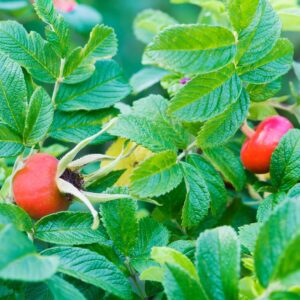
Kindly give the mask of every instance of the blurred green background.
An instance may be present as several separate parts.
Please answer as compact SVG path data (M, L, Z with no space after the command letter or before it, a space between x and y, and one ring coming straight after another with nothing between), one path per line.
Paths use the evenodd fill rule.
M91 0L89 1L82 1L98 9L102 13L104 23L115 28L119 41L119 54L117 60L123 65L125 73L128 76L141 68L140 63L144 45L134 37L133 28L133 20L138 13L144 9L148 8L159 9L170 14L176 19L182 23L191 23L197 20L197 17L200 9L195 6L186 4L180 5L171 5L169 0Z

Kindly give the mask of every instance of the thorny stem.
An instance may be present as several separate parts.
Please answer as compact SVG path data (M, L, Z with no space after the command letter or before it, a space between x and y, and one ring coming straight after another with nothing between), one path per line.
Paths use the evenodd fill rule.
M127 257L125 263L126 266L131 276L131 278L138 292L141 299L147 299L147 295L146 294L145 289L138 277L138 275L131 265L130 262L130 258Z
M63 75L65 63L65 59L61 59L60 66L60 70L58 79L56 80L51 100L54 107L55 109L56 105L56 97L59 90L59 88L64 79Z
M189 145L188 146L182 153L178 155L177 160L177 162L181 161L185 156L186 158L186 154L187 156L188 154L196 145L196 141L195 141Z
M248 125L247 121L245 121L242 126L241 129L242 132L249 138L251 138L255 133L255 131Z

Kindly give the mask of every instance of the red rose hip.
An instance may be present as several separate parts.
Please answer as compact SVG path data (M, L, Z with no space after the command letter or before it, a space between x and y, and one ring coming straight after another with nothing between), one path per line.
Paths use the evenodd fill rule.
M76 7L77 6L77 2L74 0L54 0L53 2L56 9L64 13L68 13L73 11Z
M293 126L289 120L283 117L279 116L275 116L268 118L259 124L252 136L247 139L242 148L241 153L241 159L243 164L245 168L254 173L259 174L263 174L269 172L271 159L272 155L274 151L281 139Z
M58 160L53 156L46 154L34 154L26 160L24 167L16 173L13 179L13 192L16 203L21 207L34 219L38 219L49 214L68 209L70 203L64 195L60 193L56 183L56 173L58 164Z

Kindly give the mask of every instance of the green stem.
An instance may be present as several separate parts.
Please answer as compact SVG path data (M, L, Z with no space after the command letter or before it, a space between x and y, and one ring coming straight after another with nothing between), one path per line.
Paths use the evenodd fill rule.
M193 148L196 147L196 141L193 142L189 145L188 146L182 153L178 155L177 160L177 162L181 161L182 159L186 157Z
M131 265L130 263L130 259L131 258L127 257L125 263L126 266L130 274L130 276L138 292L141 299L147 299L147 297L144 286L142 285L140 280L139 280L137 272L134 269Z
M55 109L56 105L56 97L58 93L60 86L64 79L63 76L64 69L65 63L65 59L61 59L60 66L60 70L58 79L56 80L52 96L51 100L54 107Z
M180 232L186 236L188 236L186 229L186 228L181 226L176 219L174 219L172 220L175 225L178 229L179 231L180 229Z

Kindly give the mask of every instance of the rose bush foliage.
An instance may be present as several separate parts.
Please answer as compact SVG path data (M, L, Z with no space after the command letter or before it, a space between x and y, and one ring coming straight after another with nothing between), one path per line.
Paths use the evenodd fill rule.
M0 239L0 299L192 299L207 300L298 299L300 295L300 160L299 99L295 87L291 84L291 97L275 97L281 90L282 78L293 68L299 78L299 65L293 61L295 47L281 32L288 30L299 30L299 8L296 1L238 0L172 0L176 4L185 2L201 7L198 21L191 24L180 24L171 16L156 10L142 11L134 21L135 36L146 45L142 60L145 67L127 81L120 66L114 59L118 45L114 29L104 25L95 25L85 46L72 46L67 11L64 20L49 0L36 0L34 6L36 14L45 25L45 34L27 31L20 23L10 20L0 21L0 150L1 162ZM245 169L240 157L241 148L246 139L244 134L254 129L259 122L274 115L283 115L293 124L280 135L267 166L268 174L256 175ZM37 220L30 217L31 206L39 205L52 188L65 201L71 202ZM51 157L58 157L48 185L43 168L47 165L41 159L27 177L26 167L33 157ZM167 91L164 95L151 94L143 96L151 86L158 83ZM39 197L39 188L42 179L50 189ZM131 106L122 102L130 93L137 98ZM110 143L106 153L100 154L98 145ZM29 206L16 204L16 198L31 202ZM90 143L94 153L81 153ZM15 184L21 173L23 182ZM258 154L253 146L253 157Z

